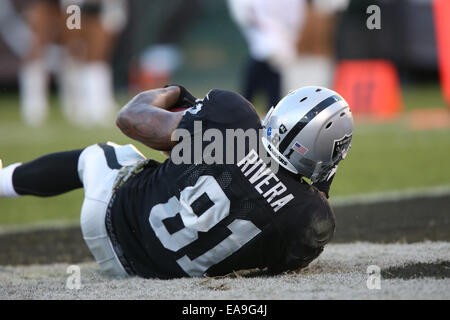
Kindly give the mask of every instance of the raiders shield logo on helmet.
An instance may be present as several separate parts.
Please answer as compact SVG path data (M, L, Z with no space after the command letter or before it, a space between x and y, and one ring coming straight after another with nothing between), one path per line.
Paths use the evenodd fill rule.
M352 135L345 135L342 139L334 141L332 156L333 161L334 160L341 154L344 159L349 147L352 137Z

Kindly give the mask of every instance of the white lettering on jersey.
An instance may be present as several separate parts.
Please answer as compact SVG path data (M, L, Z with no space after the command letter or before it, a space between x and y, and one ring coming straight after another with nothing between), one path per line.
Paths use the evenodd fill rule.
M295 197L291 193L287 193L287 188L271 170L264 163L258 156L257 152L252 149L237 165L248 179L258 193L263 195L263 196L271 206L275 212L282 208L285 205Z

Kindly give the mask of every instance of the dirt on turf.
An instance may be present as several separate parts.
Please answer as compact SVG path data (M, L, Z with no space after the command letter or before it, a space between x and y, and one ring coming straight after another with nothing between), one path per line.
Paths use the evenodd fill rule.
M450 278L450 261L440 261L442 262L428 263L417 263L409 264L402 266L395 267L391 267L385 270L382 270L381 274L383 278L388 279L400 278L401 279L415 279L429 277L439 279Z

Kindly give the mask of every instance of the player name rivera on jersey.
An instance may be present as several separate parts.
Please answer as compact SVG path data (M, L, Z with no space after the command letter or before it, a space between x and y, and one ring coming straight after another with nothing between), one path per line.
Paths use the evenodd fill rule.
M274 172L259 156L259 150L246 148L245 156L233 163L218 164L190 163L175 164L169 157L163 164L151 160L146 168L122 185L114 194L108 209L106 223L108 231L119 258L128 273L144 277L170 278L187 276L222 275L236 270L266 267L276 272L305 266L321 252L322 245L308 245L308 237L311 233L308 227L313 218L308 210L313 203L322 202L327 205L317 190L284 169ZM261 129L260 119L251 104L238 94L220 90L211 90L206 97L190 110L186 111L179 125L179 129L186 129L194 136L194 121L201 121L202 130L215 129L225 133L225 129ZM225 148L224 152L232 152Z

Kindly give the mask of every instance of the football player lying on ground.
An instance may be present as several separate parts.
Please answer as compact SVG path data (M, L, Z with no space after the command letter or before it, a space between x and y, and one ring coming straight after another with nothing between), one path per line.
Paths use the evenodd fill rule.
M289 94L271 109L262 123L253 106L241 96L229 91L211 90L203 100L196 99L183 86L170 86L137 94L120 112L116 124L126 135L153 149L169 152L173 149L168 159L162 163L146 158L132 145L121 146L110 142L93 145L83 149L50 154L24 164L14 163L0 170L0 197L14 197L28 195L43 197L56 195L84 187L85 196L81 211L81 228L84 240L103 271L114 276L139 276L147 278L169 278L225 275L237 270L259 268L275 273L303 268L319 255L335 233L335 217L327 199L330 185L339 161L343 159L349 149L353 130L353 119L347 103L340 95L326 88L304 87ZM246 142L243 155L237 158L235 144L225 140L223 147L224 158L233 151L232 161L211 163L192 159L208 149L207 138L195 147L196 134L202 136L209 128L226 136L227 129L260 131L256 147ZM190 161L176 162L174 152L183 139L172 139L176 130L183 130L193 137L191 145L193 153ZM278 165L270 167L266 159ZM186 110L170 112L176 108Z

